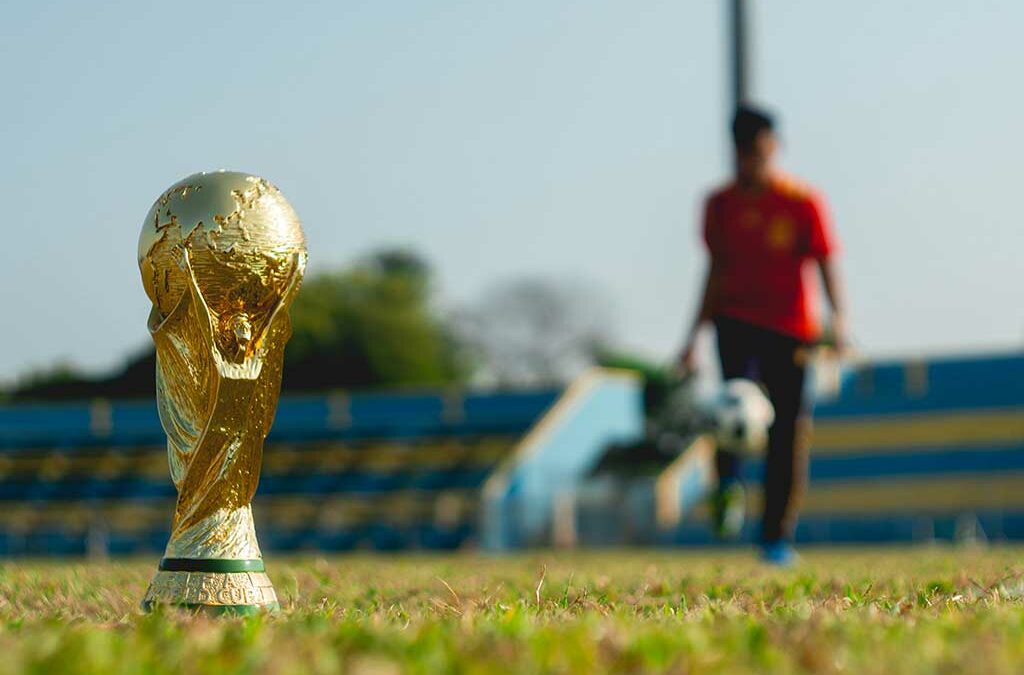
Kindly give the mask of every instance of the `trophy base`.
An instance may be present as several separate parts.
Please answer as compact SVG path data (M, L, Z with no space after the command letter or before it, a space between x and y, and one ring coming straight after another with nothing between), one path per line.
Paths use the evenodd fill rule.
M161 561L159 570L150 585L142 602L143 611L150 612L160 605L204 613L245 615L276 611L280 608L273 585L265 573L262 560L186 559L165 558Z

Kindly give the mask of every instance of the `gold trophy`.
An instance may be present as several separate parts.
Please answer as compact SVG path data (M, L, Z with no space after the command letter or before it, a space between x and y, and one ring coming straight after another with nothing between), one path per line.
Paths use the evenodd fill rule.
M178 494L170 538L157 573L143 600L143 608L164 605L242 613L278 608L276 593L265 572L250 506L259 480L264 440L272 423L280 392L284 347L291 333L288 309L300 286L308 256L299 218L278 189L260 177L226 171L194 174L175 184L156 201L145 219L139 242L139 264L145 290L153 305L148 324L157 352L156 390L159 415L168 439L169 472Z

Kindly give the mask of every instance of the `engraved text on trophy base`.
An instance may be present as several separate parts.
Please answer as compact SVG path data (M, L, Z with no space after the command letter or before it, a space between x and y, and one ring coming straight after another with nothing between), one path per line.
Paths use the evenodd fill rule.
M276 593L267 575L261 572L222 573L167 571L159 571L152 581L144 599L145 604L229 606L246 605L269 605L277 602Z

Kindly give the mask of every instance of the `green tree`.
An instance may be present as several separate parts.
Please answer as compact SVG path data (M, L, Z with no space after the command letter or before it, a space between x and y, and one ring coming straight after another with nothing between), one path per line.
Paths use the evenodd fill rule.
M448 328L431 303L433 291L430 267L415 254L401 250L387 250L368 257L343 270L314 275L307 279L292 308L293 336L286 351L284 387L290 389L360 388L450 384L461 381L464 374L460 361L460 350Z

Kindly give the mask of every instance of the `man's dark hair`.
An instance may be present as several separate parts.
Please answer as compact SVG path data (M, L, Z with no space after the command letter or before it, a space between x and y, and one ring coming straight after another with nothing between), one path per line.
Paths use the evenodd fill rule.
M751 149L758 134L764 131L773 132L775 128L774 118L766 111L749 105L741 105L736 109L731 126L733 140L736 148L741 151Z

